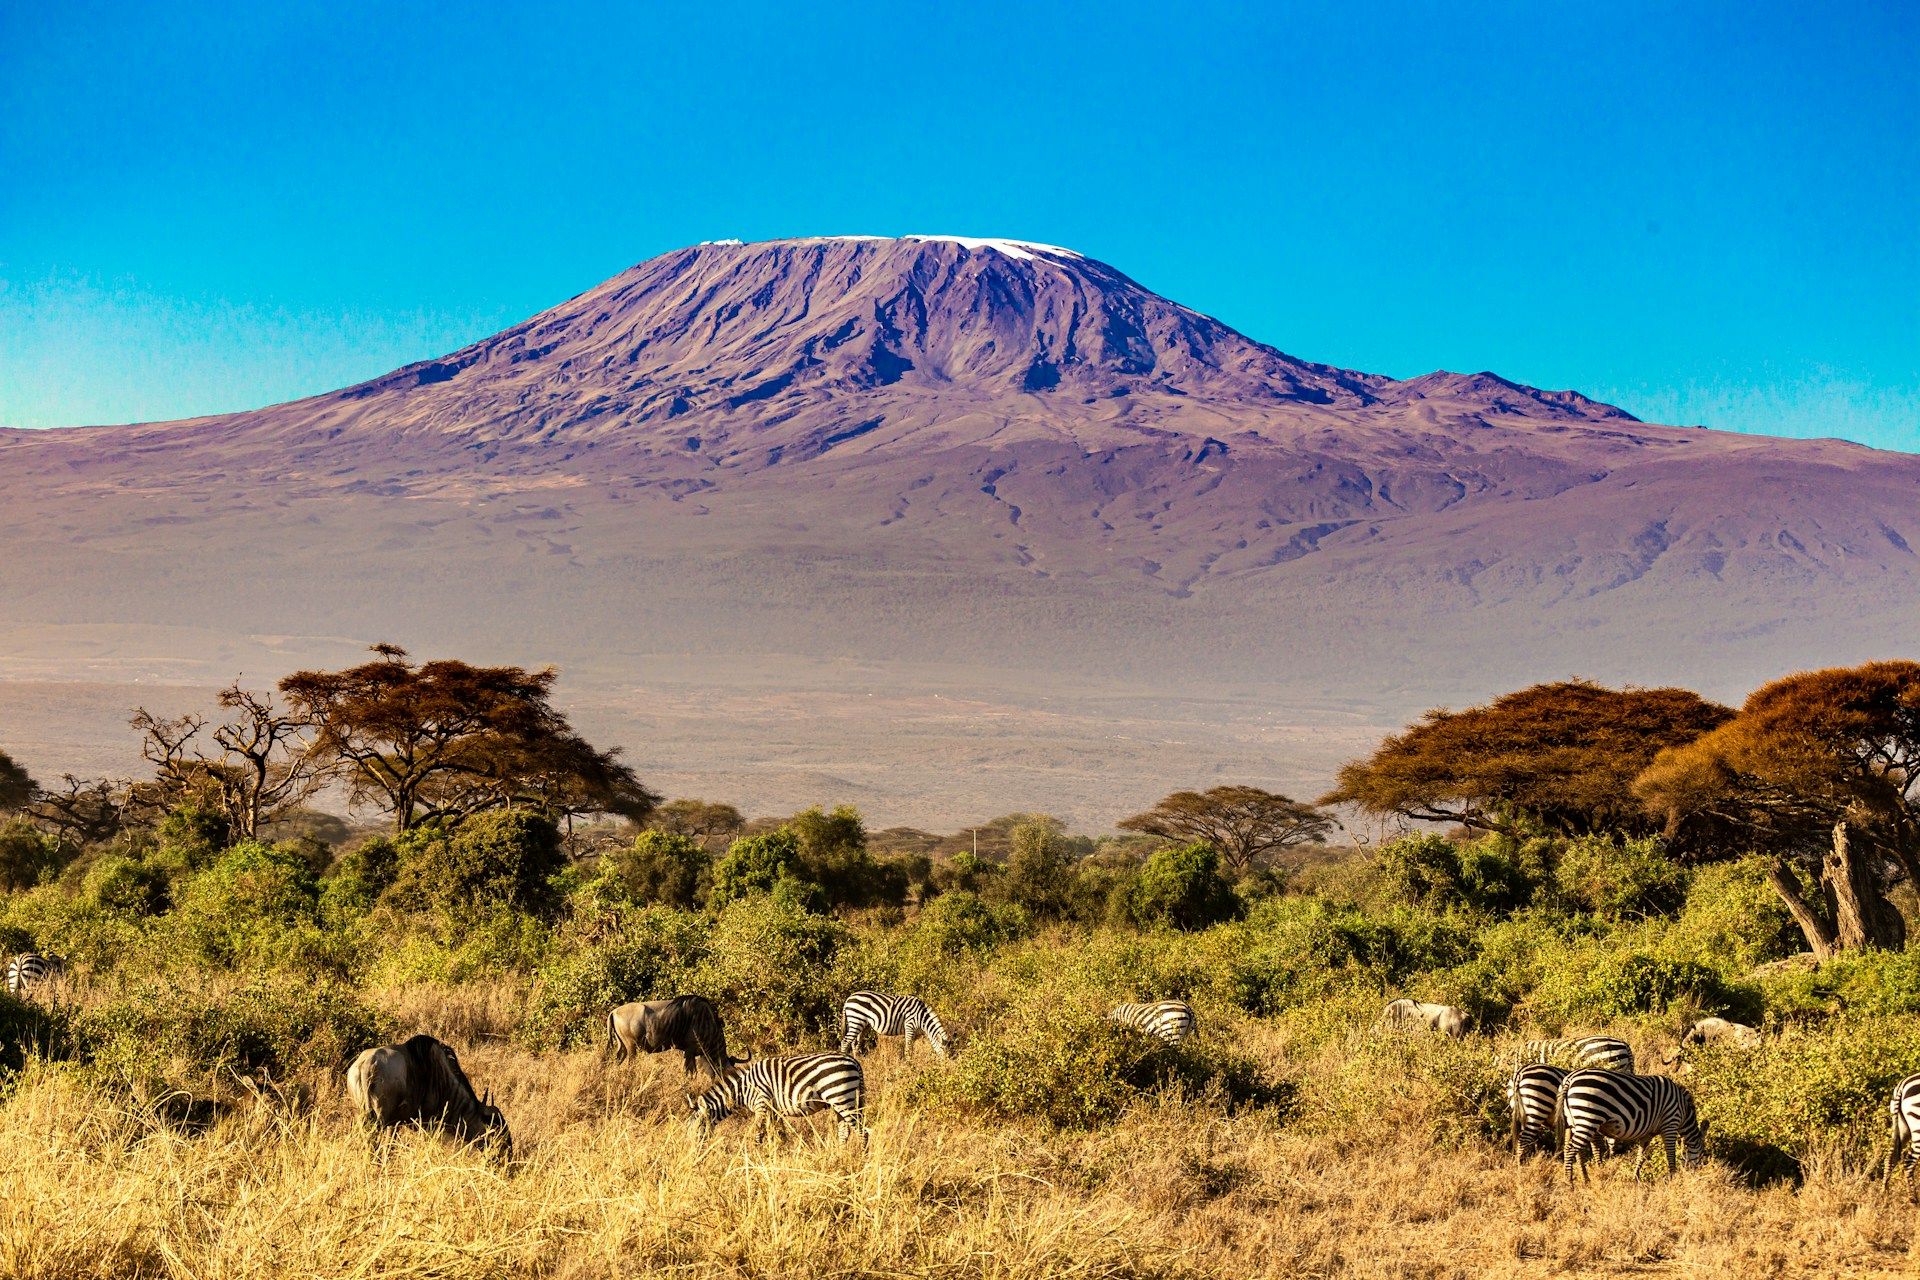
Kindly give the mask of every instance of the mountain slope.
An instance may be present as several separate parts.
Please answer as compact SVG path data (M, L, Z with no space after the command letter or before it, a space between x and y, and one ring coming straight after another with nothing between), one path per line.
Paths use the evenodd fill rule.
M1070 691L1206 697L1376 723L1543 675L1685 681L1726 697L1786 666L1909 649L1920 598L1920 459L1834 442L1786 441L1648 424L1571 392L1539 392L1487 373L1394 379L1298 360L1152 293L1105 264L1049 246L919 236L701 245L655 258L490 339L345 390L247 414L143 426L0 435L0 673L213 679L343 653L365 639L563 664L591 697L668 671L690 691L720 669L772 691L804 679L825 690L982 688L1023 707ZM911 809L909 767L893 800Z

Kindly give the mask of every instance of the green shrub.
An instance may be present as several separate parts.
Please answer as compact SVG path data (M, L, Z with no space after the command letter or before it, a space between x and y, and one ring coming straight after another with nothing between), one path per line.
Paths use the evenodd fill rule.
M1751 985L1727 982L1717 971L1694 962L1661 958L1641 953L1611 950L1594 957L1594 962L1542 985L1532 1009L1553 1024L1602 1024L1616 1019L1674 1012L1686 1018L1715 1014L1750 1023L1761 1020L1759 990Z
M395 841L399 867L385 898L406 910L436 909L453 920L478 918L503 909L546 918L560 903L552 880L567 865L558 830L550 818L530 811L510 809L476 814L451 829L439 824L410 830Z
M1473 954L1473 937L1450 918L1429 912L1401 909L1380 916L1315 898L1289 898L1262 904L1234 935L1235 943L1221 964L1225 999L1245 1012L1266 1016L1358 983L1380 992L1403 985L1413 974L1459 966Z
M598 1043L604 1032L606 1015L621 1003L677 995L689 985L683 980L704 956L709 925L702 919L677 910L658 907L623 915L606 940L586 946L561 946L558 957L539 969L518 1039L534 1049L563 1049Z
M1694 870L1682 910L1666 936L1664 948L1670 954L1723 968L1731 974L1744 976L1757 966L1802 952L1807 944L1781 899L1766 879L1766 860L1753 857L1742 861L1707 865Z
M53 878L66 863L67 858L59 841L24 819L12 818L0 823L0 891L11 892L25 889Z
M648 830L641 832L631 846L611 852L602 859L602 870L594 885L594 892L605 900L645 905L651 903L690 911L701 904L703 884L711 869L712 859L703 844L691 836Z
M1219 870L1219 854L1210 844L1165 847L1155 852L1147 861L1130 887L1127 912L1133 921L1147 927L1197 930L1236 917L1242 904Z
M102 911L133 917L154 915L166 910L170 904L171 881L164 870L138 858L116 854L99 860L87 871L82 887L82 895L85 901Z
M715 865L709 903L714 910L757 895L775 895L794 906L810 910L826 905L820 886L805 877L801 862L799 837L791 830L784 827L767 834L737 839Z
M155 830L157 845L152 860L176 873L188 873L201 870L210 865L227 846L231 838L231 827L225 815L210 806L189 802L170 810Z
M1379 867L1386 890L1397 901L1410 901L1437 910L1460 908L1492 914L1506 914L1524 905L1532 898L1543 873L1538 841L1524 847L1495 834L1470 842L1455 842L1432 832L1402 837L1384 844L1379 851Z
M1618 841L1606 836L1587 836L1570 841L1560 854L1554 878L1561 893L1574 905L1611 921L1671 914L1678 910L1686 896L1688 879L1685 869L1667 855L1663 841L1649 837Z
M1752 1047L1703 1048L1691 1052L1689 1082L1703 1119L1710 1123L1709 1146L1718 1152L1724 1145L1776 1146L1796 1159L1829 1142L1860 1162L1882 1158L1889 1142L1888 1099L1894 1082L1920 1069L1920 1028L1911 1017L1847 1017L1819 1027L1788 1028Z
M343 922L367 914L393 884L399 872L400 852L393 838L381 836L365 840L341 857L323 883L321 893L323 916L331 922Z
M1920 1014L1920 954L1912 950L1898 952L1870 951L1838 954L1815 969L1789 971L1762 982L1768 1008L1782 1019L1803 1021L1839 1015L1892 1016Z
M71 1050L71 1013L65 1005L52 1007L39 1002L20 1000L0 989L0 1071L13 1072L21 1070L30 1057L64 1058Z
M851 936L845 925L775 895L762 894L733 901L718 912L709 934L706 955L685 978L686 988L706 995L718 1004L729 1028L737 1028L742 1043L757 1045L758 1052L823 1042L832 1037L837 999L847 993L832 991L831 978L838 953Z
M290 979L258 979L228 993L210 994L198 983L152 985L88 1009L79 1016L75 1034L85 1056L121 1077L143 1080L176 1079L180 1073L206 1080L228 1070L244 1073L262 1072L277 1077L335 1075L361 1050L392 1038L393 1023L337 984Z
M319 887L306 860L298 852L249 840L222 853L204 870L188 878L182 891L176 928L205 962L218 966L255 965L278 958L310 958L310 951L285 937L299 926L317 924Z

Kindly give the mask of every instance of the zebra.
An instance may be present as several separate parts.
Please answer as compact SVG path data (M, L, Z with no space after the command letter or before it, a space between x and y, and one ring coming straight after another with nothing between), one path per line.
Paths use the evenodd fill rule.
M1600 1069L1632 1074L1636 1067L1632 1048L1626 1041L1615 1038L1595 1035L1567 1039L1526 1041L1522 1049L1520 1064L1544 1064L1565 1065L1571 1070Z
M67 969L66 961L62 956L33 952L13 956L6 967L6 991L17 998L24 998L30 988L58 981L65 977Z
M1176 1046L1193 1033L1196 1022L1191 1007L1183 1001L1165 1000L1153 1003L1124 1003L1114 1008L1108 1015L1109 1021L1154 1036L1170 1046Z
M688 1104L696 1131L703 1135L738 1106L754 1113L756 1134L762 1141L775 1116L783 1120L830 1108L838 1119L838 1133L843 1140L856 1133L865 1141L868 1134L862 1120L864 1101L864 1075L857 1058L837 1052L817 1052L758 1060L743 1066L730 1067L719 1083L700 1095L688 1094Z
M1666 1077L1638 1075L1597 1069L1572 1071L1563 1081L1557 1098L1557 1125L1563 1137L1563 1163L1571 1186L1577 1163L1583 1181L1590 1180L1586 1163L1602 1137L1613 1138L1619 1147L1640 1145L1640 1152L1633 1171L1637 1180L1650 1154L1652 1139L1661 1137L1667 1158L1669 1178L1677 1172L1676 1142L1683 1142L1689 1166L1704 1160L1706 1125L1699 1120L1692 1095L1685 1087Z
M1889 1105L1892 1127L1892 1145L1885 1163L1885 1178L1890 1184L1897 1161L1903 1168L1908 1178L1910 1195L1914 1192L1916 1169L1920 1169L1920 1073L1907 1076L1894 1086Z
M1541 1063L1526 1063L1518 1067L1508 1081L1507 1093L1511 1114L1511 1142L1517 1162L1532 1152L1553 1151L1559 1090L1569 1072L1562 1067Z
M849 997L843 1007L840 1052L847 1055L857 1054L867 1034L871 1033L876 1039L881 1036L901 1036L903 1057L909 1050L916 1034L922 1036L938 1056L947 1057L950 1051L948 1036L937 1016L921 999L911 996L899 996L860 990Z

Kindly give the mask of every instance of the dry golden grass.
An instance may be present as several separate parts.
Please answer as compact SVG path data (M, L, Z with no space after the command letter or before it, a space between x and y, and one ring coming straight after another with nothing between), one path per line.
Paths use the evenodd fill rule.
M195 1137L54 1067L29 1070L0 1107L0 1274L10 1277L549 1276L1354 1276L1909 1276L1919 1267L1912 1206L1861 1170L1815 1160L1803 1187L1748 1190L1714 1166L1665 1182L1631 1183L1626 1161L1602 1166L1591 1189L1567 1190L1546 1161L1517 1168L1506 1154L1474 1140L1439 1148L1428 1138L1434 1097L1410 1097L1411 1123L1398 1133L1365 1133L1313 1113L1338 1099L1339 1043L1288 1062L1286 1043L1249 1026L1250 1047L1303 1086L1303 1112L1293 1124L1168 1101L1139 1108L1110 1130L1080 1135L916 1113L901 1102L906 1074L933 1068L886 1045L869 1059L871 1146L841 1146L824 1122L789 1143L756 1146L736 1119L698 1146L686 1134L679 1067L669 1056L613 1067L590 1053L535 1056L496 1040L489 1029L511 1013L483 988L436 1018L472 1032L459 1046L476 1085L493 1090L513 1124L518 1153L509 1168L421 1133L373 1144L348 1116L337 1081L313 1082L320 1101L311 1111L239 1106ZM390 1005L426 1007L420 994L389 993Z

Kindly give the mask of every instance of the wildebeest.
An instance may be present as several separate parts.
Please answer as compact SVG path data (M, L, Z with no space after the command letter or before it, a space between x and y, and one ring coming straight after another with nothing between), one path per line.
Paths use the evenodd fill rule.
M722 1079L730 1063L740 1060L729 1059L722 1022L713 1003L703 996L681 994L668 999L623 1004L607 1014L608 1049L624 1060L640 1053L682 1052L686 1075L694 1075L697 1062L704 1062L712 1079Z
M370 1048L356 1057L345 1075L349 1094L363 1117L382 1130L406 1124L441 1130L465 1142L483 1142L510 1157L512 1139L505 1119L490 1097L478 1097L450 1047L431 1036L420 1033L399 1044Z
M1418 1002L1402 997L1389 1003L1382 1012L1378 1024L1395 1030L1433 1030L1451 1038L1461 1038L1466 1035L1469 1019L1467 1012L1454 1006Z

